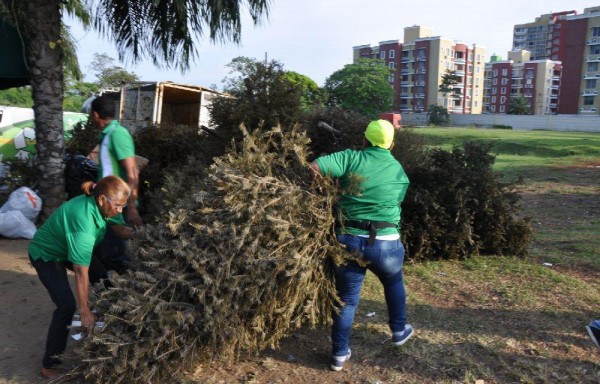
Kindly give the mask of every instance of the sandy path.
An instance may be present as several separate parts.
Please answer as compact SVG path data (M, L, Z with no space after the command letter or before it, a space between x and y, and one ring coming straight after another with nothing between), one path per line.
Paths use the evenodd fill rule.
M47 329L54 306L47 293L29 262L27 252L28 240L13 240L0 237L0 287L1 291L0 312L0 384L24 384L45 382L39 376Z

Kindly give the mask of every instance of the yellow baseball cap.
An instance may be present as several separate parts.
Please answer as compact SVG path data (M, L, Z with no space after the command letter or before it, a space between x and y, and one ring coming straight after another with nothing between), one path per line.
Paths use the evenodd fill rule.
M366 138L372 145L380 147L385 149L389 149L392 144L395 130L393 126L389 121L380 119L381 120L372 121L367 127L365 133Z

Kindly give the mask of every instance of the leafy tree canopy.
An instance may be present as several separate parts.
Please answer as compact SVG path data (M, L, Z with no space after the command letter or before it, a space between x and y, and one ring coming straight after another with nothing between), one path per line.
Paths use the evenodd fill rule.
M334 72L331 76L326 79L325 88L328 93L328 105L354 111L370 118L376 118L382 112L388 110L392 107L394 92L389 82L390 69L380 60L364 59L360 59L355 63L346 65L343 69Z
M220 98L213 101L211 115L215 124L225 130L236 131L238 126L243 123L251 130L263 124L267 129L280 124L288 126L298 121L301 110L300 106L301 88L293 86L288 79L281 63L275 61L265 62L246 57L237 57L228 64L230 71L228 76L223 80L224 91L229 93L235 98Z
M96 83L100 89L115 88L119 88L124 84L130 83L139 80L138 76L135 73L129 72L120 66L114 65L115 59L104 53L100 54L96 53L92 62L90 65L90 69L95 73L97 79Z
M286 71L283 75L284 79L289 82L292 87L300 90L301 94L300 95L301 106L303 110L309 110L315 107L322 106L325 104L326 92L318 86L316 82L307 76L293 71Z
M442 77L440 85L438 90L445 96L449 93L453 95L460 95L462 91L458 88L454 87L461 82L461 77L457 75L455 70L451 70L447 69L445 74Z
M516 97L511 97L509 104L509 109L508 113L516 115L526 115L531 113L530 105L528 99L522 96L518 96Z

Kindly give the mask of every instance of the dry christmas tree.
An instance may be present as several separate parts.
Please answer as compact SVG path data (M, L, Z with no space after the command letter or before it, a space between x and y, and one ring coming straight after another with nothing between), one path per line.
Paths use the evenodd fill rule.
M104 291L93 304L107 326L87 338L75 352L79 363L67 377L89 383L154 383L170 381L204 359L216 358L230 360L271 347L300 326L328 323L335 298L330 262L345 256L343 250L336 242L333 230L335 189L329 180L322 178L312 179L307 171L308 137L294 129L290 132L246 133L242 146L215 160L204 178L197 180L157 224L145 227L138 237L135 248L136 272L114 277L115 288ZM194 170L192 163L166 182L164 190L180 191Z

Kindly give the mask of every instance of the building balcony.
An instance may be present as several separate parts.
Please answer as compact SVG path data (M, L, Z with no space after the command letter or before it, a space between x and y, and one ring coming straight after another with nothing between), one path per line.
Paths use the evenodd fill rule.
M425 86L426 84L426 82L424 81L418 81L414 84L417 86Z
M417 56L416 59L416 61L421 62L422 62L426 61L426 57L424 56Z
M466 62L465 58L454 58L453 61L454 63L459 64L466 64Z
M413 97L408 93L401 93L400 96L401 99L412 99Z
M561 87L558 85L554 85L554 83L551 87L552 90L557 90Z
M586 62L600 62L600 55L588 55L586 58Z
M463 70L456 70L455 73L458 76L465 76L465 71Z
M600 37L593 37L587 41L587 45L600 45Z
M598 90L594 89L587 89L581 92L581 96L594 96L599 94Z
M594 74L588 74L590 73L586 74L583 77L584 80L591 79L596 79L600 78L600 73Z
M401 61L404 62L408 62L410 61L410 57L408 56L402 56Z
M408 74L409 72L409 70L407 69L401 69L400 72L402 74Z
M597 109L594 107L581 107L580 109L579 107L579 112L582 113L596 113Z
M420 69L418 69L414 72L417 74L426 74L427 70L426 72L426 69L422 68Z
M414 98L420 99L424 99L425 98L425 94L423 93L416 93L414 96Z

